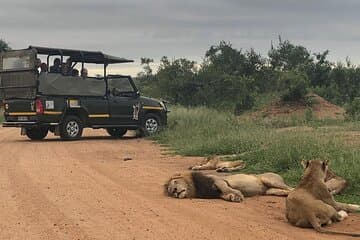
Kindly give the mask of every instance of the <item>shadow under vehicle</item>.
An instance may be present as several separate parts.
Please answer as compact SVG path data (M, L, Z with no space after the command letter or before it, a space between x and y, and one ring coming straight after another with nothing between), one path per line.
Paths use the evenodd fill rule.
M27 136L33 140L40 140L46 137L49 131L63 139L72 140L81 138L84 128L105 129L112 137L121 137L129 130L140 130L141 135L150 135L155 133L167 123L167 115L168 111L165 102L141 96L131 77L122 75L107 75L108 66L113 64L134 62L130 60L112 56L99 52L30 46L28 49L4 51L0 55L0 96L3 100L4 108L4 118L3 127L21 127L21 134ZM97 64L102 66L104 76L94 77L80 76L68 73L79 67L84 68L88 64ZM65 70L63 62L65 57L67 58L68 68L66 73L60 69L56 72L48 71L50 58L58 58ZM38 62L40 56L47 59L45 69L40 70Z

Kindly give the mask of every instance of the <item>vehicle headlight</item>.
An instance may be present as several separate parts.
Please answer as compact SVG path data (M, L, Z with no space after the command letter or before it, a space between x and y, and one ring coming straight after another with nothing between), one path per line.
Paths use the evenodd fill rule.
M160 104L163 109L166 110L166 104L165 106L164 102L160 101Z

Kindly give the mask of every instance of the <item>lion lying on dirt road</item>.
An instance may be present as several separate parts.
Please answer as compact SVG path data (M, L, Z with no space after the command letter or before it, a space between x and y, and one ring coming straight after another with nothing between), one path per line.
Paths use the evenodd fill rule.
M220 156L212 156L208 157L202 162L193 166L189 167L190 170L215 170L218 172L231 172L240 170L245 168L246 164L242 160L232 161L223 161ZM343 191L348 185L346 180L332 172L329 167L326 174L325 182L331 194L335 195ZM306 167L303 165L304 169Z
M336 202L325 183L326 175L328 168L328 163L320 160L312 160L304 162L305 170L300 182L298 186L288 196L286 200L286 216L289 222L294 225L300 227L312 227L319 232L334 234L341 234L360 237L360 234L341 232L327 230L322 227L324 225L328 225L335 221L341 221L347 216L347 212L354 212L360 210L360 206L358 205L348 204Z
M243 174L237 174L226 176L207 175L200 172L188 172L190 173L178 174L171 177L164 186L164 189L168 196L179 198L221 198L227 201L240 202L244 200L244 197L248 197L258 195L268 195L287 196L292 189L291 187L287 186L281 176L273 173L266 173L257 175Z
M246 164L242 161L241 160L235 161L224 161L218 156L211 156L206 158L204 158L206 159L202 162L194 166L189 167L189 170L215 170L218 172L230 172L240 170L244 168L245 168Z

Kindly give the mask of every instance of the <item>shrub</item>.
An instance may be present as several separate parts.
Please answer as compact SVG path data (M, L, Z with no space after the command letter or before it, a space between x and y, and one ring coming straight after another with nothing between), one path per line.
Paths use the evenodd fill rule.
M356 120L360 120L360 97L356 97L354 100L345 106L346 110L346 114L349 119Z
M281 96L282 100L287 102L303 100L308 92L308 79L306 75L301 73L293 72L285 72L280 74L278 85L279 90L282 92Z
M313 120L313 112L311 108L309 106L307 109L306 107L305 114L305 118L306 122L309 122Z

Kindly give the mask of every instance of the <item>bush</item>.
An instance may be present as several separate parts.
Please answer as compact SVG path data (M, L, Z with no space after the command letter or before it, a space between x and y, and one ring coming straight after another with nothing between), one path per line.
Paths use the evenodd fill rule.
M280 74L278 85L280 91L282 92L281 96L282 100L287 102L303 100L308 92L308 79L306 75L301 73L293 72L285 72Z
M305 114L305 118L306 122L309 122L313 120L314 118L312 109L309 107L307 109L306 107Z
M351 119L352 120L360 120L360 97L356 97L354 100L345 106L347 118Z

